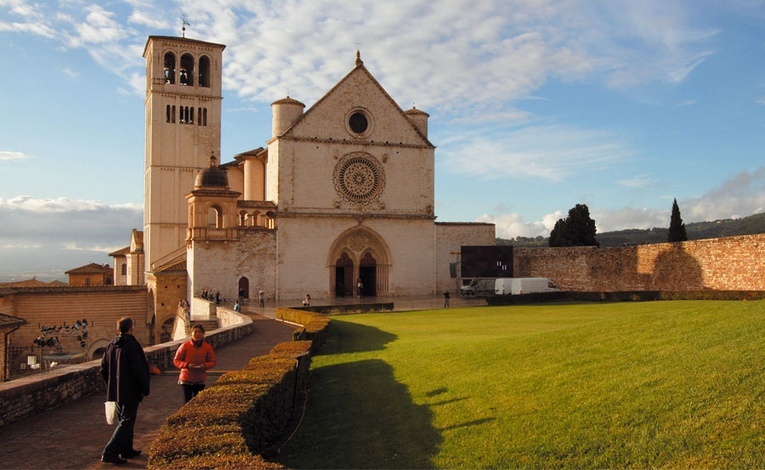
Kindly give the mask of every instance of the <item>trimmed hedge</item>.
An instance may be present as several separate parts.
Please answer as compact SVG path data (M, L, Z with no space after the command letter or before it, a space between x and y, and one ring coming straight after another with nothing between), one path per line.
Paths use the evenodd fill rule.
M330 319L324 315L306 310L302 310L286 308L278 308L276 314L276 318L279 319L302 325L302 329L296 331L292 338L296 340L309 340L313 341L312 353L317 352L325 344L326 340L327 330L330 323Z
M267 355L252 358L242 370L227 373L168 418L151 445L148 464L149 469L249 469L253 468L282 469L282 465L266 461L261 454L284 436L294 414L299 385L307 382L310 366L310 354L314 341L297 341L277 344ZM311 327L314 335L321 337L326 334L323 330L314 330L321 322L312 322ZM325 331L329 322L322 323Z
M668 300L756 300L765 299L765 291L729 291L699 290L697 291L649 291L583 292L552 292L515 295L492 296L486 297L487 304L495 306L500 305L512 305L556 301L645 301Z

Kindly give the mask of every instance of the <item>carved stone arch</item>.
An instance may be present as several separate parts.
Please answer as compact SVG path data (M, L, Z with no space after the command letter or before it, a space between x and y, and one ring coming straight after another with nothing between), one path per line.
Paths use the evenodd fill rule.
M361 296L378 296L387 295L389 291L389 277L391 257L389 248L383 237L370 228L359 226L345 231L336 238L328 252L327 263L329 270L330 292L334 292L338 296L356 295ZM363 284L359 290L359 283Z

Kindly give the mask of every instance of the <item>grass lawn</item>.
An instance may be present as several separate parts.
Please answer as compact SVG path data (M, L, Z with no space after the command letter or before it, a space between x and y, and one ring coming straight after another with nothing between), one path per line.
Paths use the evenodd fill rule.
M313 361L306 415L298 431L282 449L278 461L292 468L635 468L658 467L711 468L765 468L765 301L745 302L713 301L661 301L645 302L557 304L452 309L333 317L329 343Z

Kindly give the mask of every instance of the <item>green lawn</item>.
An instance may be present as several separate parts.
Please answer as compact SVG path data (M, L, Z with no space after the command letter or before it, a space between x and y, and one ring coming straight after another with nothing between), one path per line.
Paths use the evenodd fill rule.
M333 317L329 342L313 362L306 415L298 431L283 448L278 461L292 468L620 468L673 467L696 468L765 468L765 302L691 301L659 301L486 307Z

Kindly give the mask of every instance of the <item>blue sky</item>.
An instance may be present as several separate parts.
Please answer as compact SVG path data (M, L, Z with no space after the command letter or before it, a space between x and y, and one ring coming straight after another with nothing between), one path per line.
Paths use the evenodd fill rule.
M403 110L415 106L430 114L429 138L436 146L436 213L439 221L494 221L498 237L548 236L555 222L577 203L587 204L599 232L631 228L668 227L673 197L677 198L685 223L744 216L765 211L765 2L741 0L509 1L225 0L28 1L0 0L0 280L37 278L67 280L64 271L92 262L112 263L107 254L128 244L131 228L142 228L145 63L141 55L148 35L181 35L182 14L188 19L186 37L228 45L224 52L222 159L264 145L270 134L270 103L288 95L310 106L353 68L357 48L365 64Z

